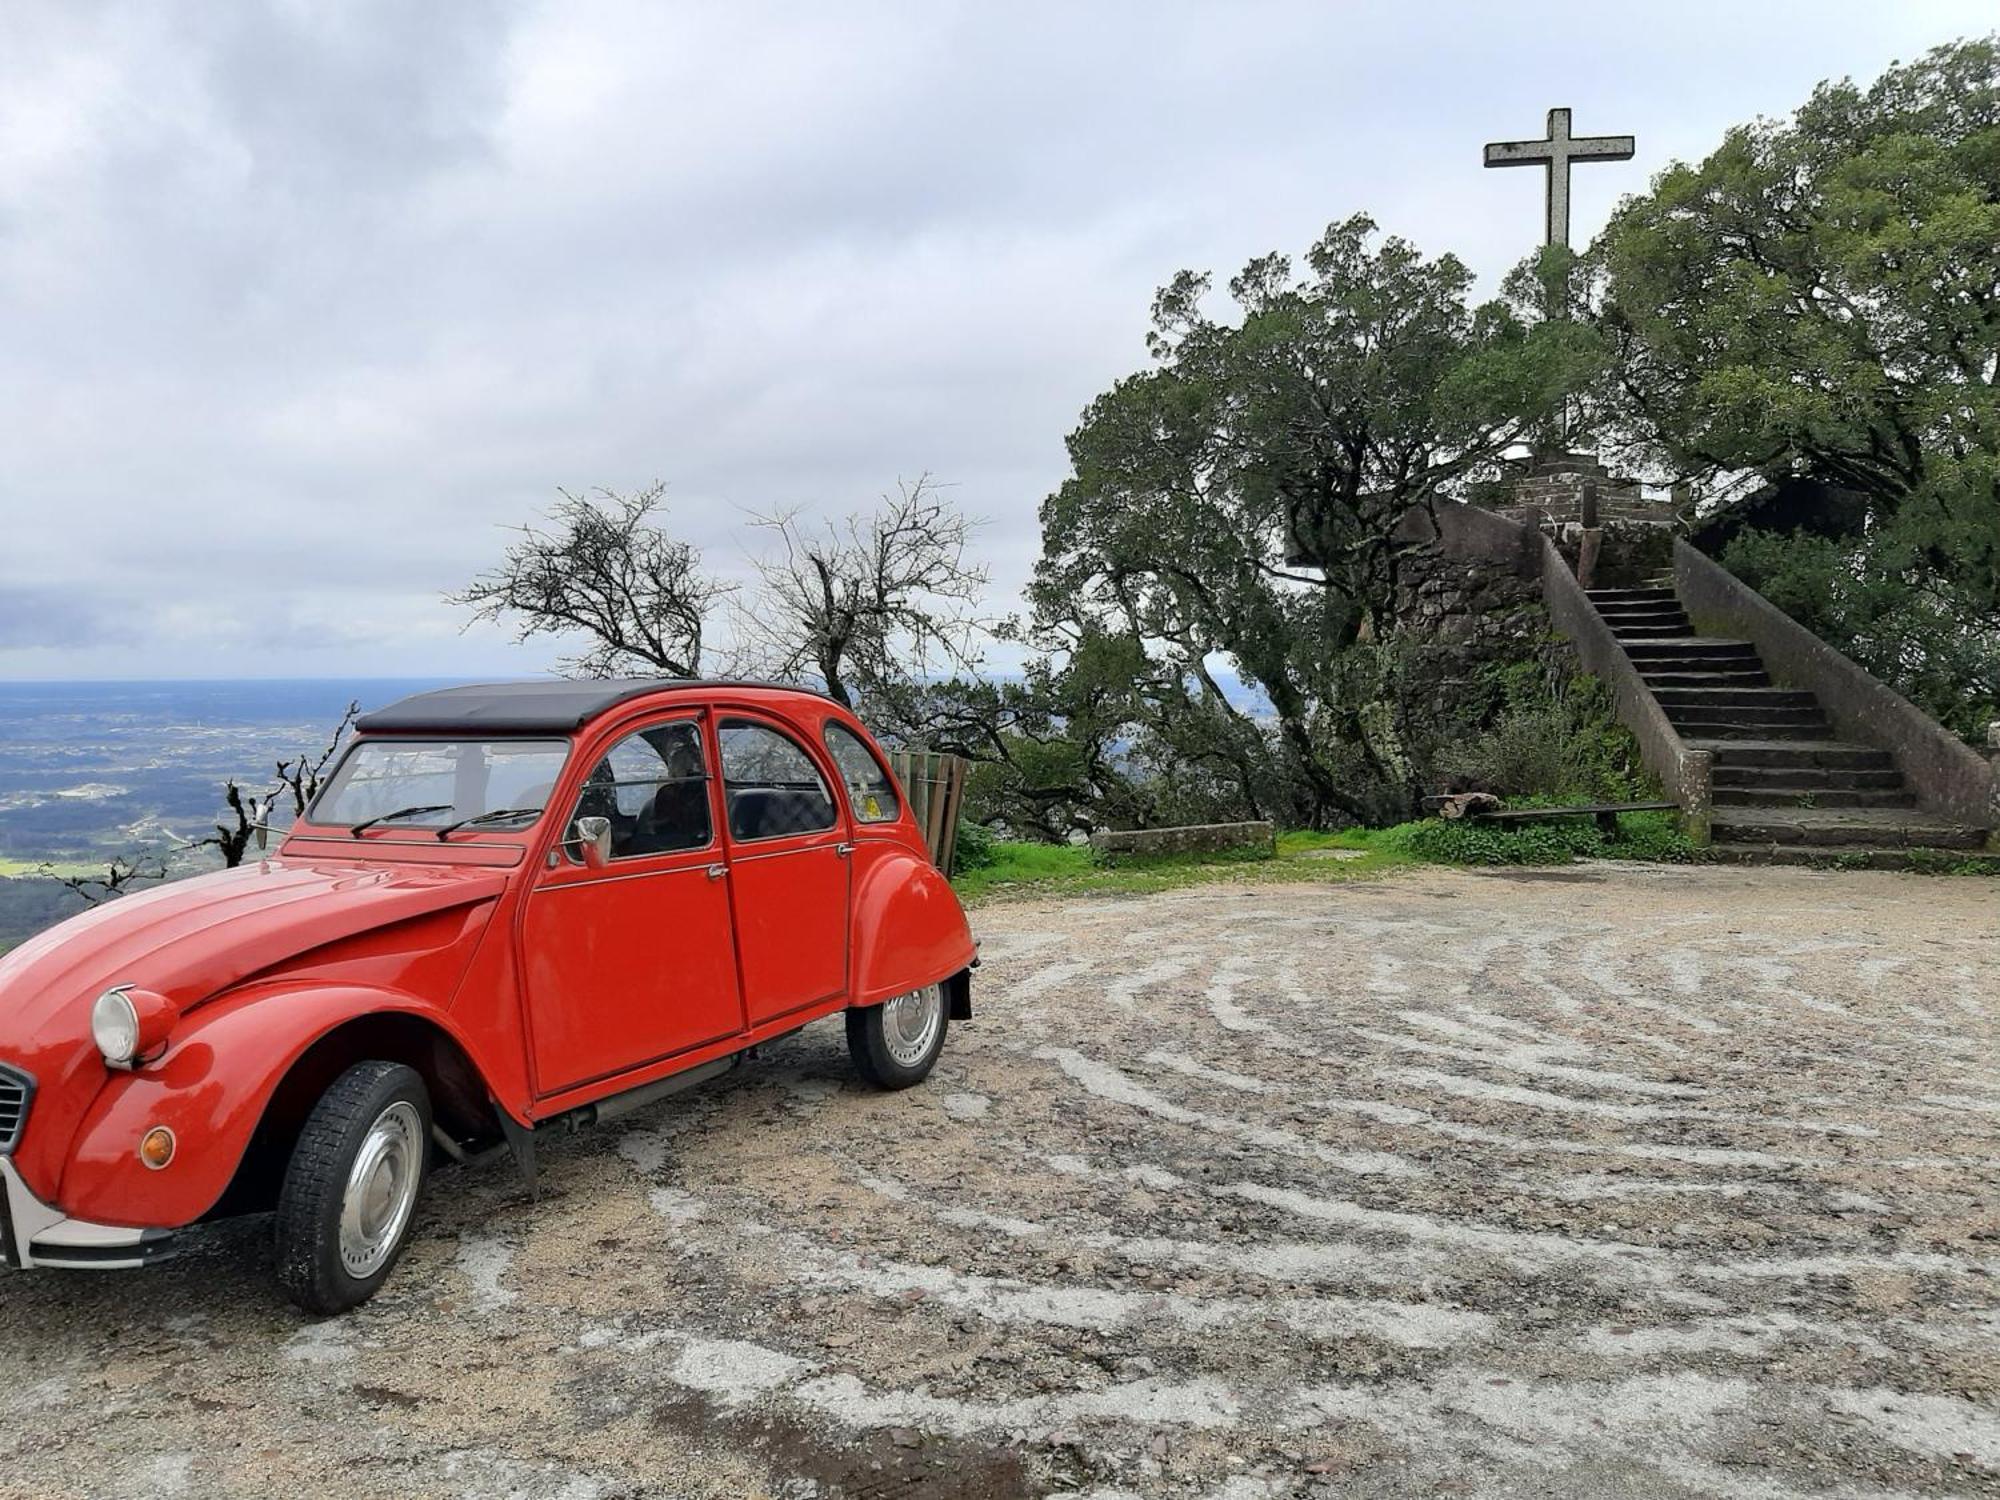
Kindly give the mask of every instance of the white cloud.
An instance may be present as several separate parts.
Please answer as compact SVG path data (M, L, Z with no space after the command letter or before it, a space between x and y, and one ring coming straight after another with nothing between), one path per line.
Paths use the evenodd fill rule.
M992 522L983 540L1002 586L1018 587L1036 554L1035 507L1064 474L1062 439L1091 395L1139 364L1151 290L1183 265L1229 272L1266 249L1301 250L1327 221L1362 207L1428 251L1456 250L1491 282L1530 245L1539 219L1535 177L1478 169L1482 141L1537 133L1549 104L1572 105L1579 131L1637 133L1639 161L1578 174L1579 231L1671 157L1704 151L1732 121L1791 109L1820 76L1858 73L1992 23L1985 4L1784 8L1696 3L1631 15L1590 7L1113 4L664 6L633 3L179 7L47 2L12 6L0 28L0 486L0 676L495 674L540 670L557 653L463 623L439 598L498 555L501 525L526 519L561 487L669 482L674 523L735 573L744 511L798 505L841 512L924 470ZM116 602L119 625L104 629L78 600Z

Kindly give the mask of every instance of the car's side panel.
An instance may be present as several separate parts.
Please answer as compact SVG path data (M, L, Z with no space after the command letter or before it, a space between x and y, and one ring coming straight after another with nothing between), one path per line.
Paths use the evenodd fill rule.
M971 965L977 953L969 927L952 887L927 856L889 839L862 839L855 853L853 898L854 968L851 990L853 1005L871 1005L957 973Z
M534 1034L534 1068L538 1092L553 1093L738 1033L745 1026L731 930L731 911L718 850L705 849L635 863L639 868L606 872L560 869L528 898L523 936L524 973Z
M292 1066L314 1044L350 1018L401 1013L427 1021L455 1041L477 1067L486 1070L477 1044L441 1009L403 996L352 986L338 985L288 991L279 986L247 991L189 1018L160 1062L111 1079L87 1112L74 1140L55 1202L72 1217L113 1225L172 1228L192 1223L214 1206L233 1177L271 1097ZM149 1170L136 1155L141 1137L157 1124L173 1130L179 1149L165 1170Z
M851 931L849 908L851 833L836 791L838 776L816 735L790 715L724 708L714 722L717 744L714 758L721 780L731 905L746 1014L750 1026L761 1025L841 997L847 985ZM824 784L830 826L807 832L744 836L731 809L736 791L725 743L733 725L750 735L765 732L805 757Z

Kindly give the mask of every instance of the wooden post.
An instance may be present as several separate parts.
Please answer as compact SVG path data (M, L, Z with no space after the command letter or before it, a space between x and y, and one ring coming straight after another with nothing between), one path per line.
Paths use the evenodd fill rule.
M952 873L956 832L968 766L962 757L931 752L897 751L890 754L890 767L900 784L912 817L922 832L935 864L948 876Z

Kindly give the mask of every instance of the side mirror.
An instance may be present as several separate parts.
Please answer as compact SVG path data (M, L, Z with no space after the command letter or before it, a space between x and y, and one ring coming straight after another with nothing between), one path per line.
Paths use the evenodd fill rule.
M612 846L612 825L609 818L601 816L586 816L577 818L573 826L573 837L567 842L579 847L583 863L590 868L602 868L610 863Z

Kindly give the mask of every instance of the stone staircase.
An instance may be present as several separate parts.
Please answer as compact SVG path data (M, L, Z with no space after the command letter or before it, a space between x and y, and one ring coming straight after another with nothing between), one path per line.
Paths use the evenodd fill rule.
M1653 586L1588 590L1590 598L1685 743L1714 754L1712 837L1718 857L1773 863L1854 863L1894 869L1937 856L1912 855L1913 850L1979 850L1986 833L1922 811L1888 750L1837 739L1814 694L1775 686L1751 642L1698 636L1671 586Z

